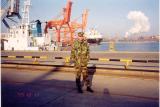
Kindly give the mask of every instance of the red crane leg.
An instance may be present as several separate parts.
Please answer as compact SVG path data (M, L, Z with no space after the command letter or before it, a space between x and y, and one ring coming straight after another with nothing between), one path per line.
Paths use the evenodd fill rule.
M56 32L57 38L57 42L60 42L60 29L57 29Z
M67 32L64 32L64 42L68 41L66 39Z
M71 33L70 44L72 44L74 39L73 38L74 33L72 31Z

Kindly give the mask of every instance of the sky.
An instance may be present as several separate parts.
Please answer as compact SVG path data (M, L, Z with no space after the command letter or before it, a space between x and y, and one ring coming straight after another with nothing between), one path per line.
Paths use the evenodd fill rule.
M71 18L71 20L73 20L81 15L84 9L88 9L89 11L88 18L87 29L95 28L101 33L105 36L113 36L117 35L124 36L127 31L133 27L135 21L127 19L127 15L132 11L139 11L145 15L148 19L149 24L150 28L147 32L143 33L140 34L145 35L158 35L159 33L159 5L159 1L157 0L72 0L73 2ZM61 12L67 1L68 0L31 0L30 16L30 20L36 20L38 19L43 22L53 19Z

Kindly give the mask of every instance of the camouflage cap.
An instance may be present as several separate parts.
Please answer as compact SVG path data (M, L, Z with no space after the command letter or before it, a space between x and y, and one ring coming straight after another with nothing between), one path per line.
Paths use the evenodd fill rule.
M83 37L84 36L84 32L78 32L78 36Z

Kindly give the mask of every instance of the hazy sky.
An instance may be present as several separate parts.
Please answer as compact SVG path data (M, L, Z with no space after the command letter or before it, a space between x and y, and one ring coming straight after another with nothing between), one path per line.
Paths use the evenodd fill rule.
M158 6L159 5L158 0L72 0L73 2L72 12L71 19L75 19L81 15L84 9L89 9L88 22L87 28L97 28L99 32L100 32L104 35L106 35L113 36L117 34L123 36L124 36L127 31L135 24L132 20L127 19L127 16L130 11L141 11L147 17L148 17L150 25L150 29L147 33L143 33L149 35L154 35L159 33L158 30L159 23L158 22L159 11ZM32 5L30 11L30 20L34 20L39 19L42 21L45 21L50 20L55 17L61 12L67 1L68 0L31 0Z

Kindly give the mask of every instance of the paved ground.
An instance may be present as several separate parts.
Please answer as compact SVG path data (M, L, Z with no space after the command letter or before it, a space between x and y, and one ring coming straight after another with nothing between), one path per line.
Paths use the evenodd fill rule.
M54 69L50 71L35 71L19 69L14 69L2 68L2 86L1 84L2 90L2 107L158 107L159 104L158 99L158 83L159 81L155 79L131 78L127 77L108 76L96 75L90 76L93 86L92 86L95 91L94 93L90 93L86 92L84 87L84 94L78 94L75 87L74 77L74 73L56 72L52 72L58 69Z

